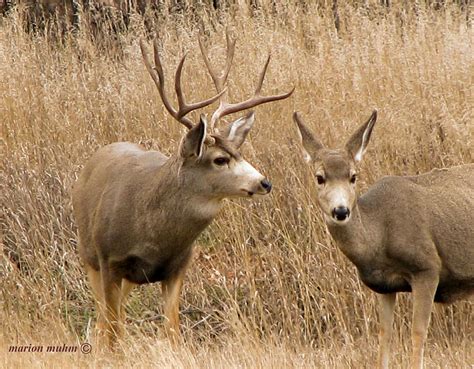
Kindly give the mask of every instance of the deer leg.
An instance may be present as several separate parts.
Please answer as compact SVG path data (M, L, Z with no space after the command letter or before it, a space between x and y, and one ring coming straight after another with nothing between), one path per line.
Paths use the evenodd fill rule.
M107 266L103 266L101 269L102 283L103 287L105 320L106 324L106 335L109 348L113 349L117 341L122 335L122 328L120 320L120 308L121 286L121 279L113 275Z
M164 314L166 319L165 326L166 333L173 344L177 344L180 340L179 321L179 299L185 274L188 266L193 258L194 252L192 249L191 254L184 266L181 270L166 280L162 281L162 290L164 301Z
M165 281L162 282L162 288L164 300L164 314L166 319L165 326L166 333L168 337L172 342L174 344L178 343L180 335L179 326L179 299L185 272L181 271L174 276Z
M136 285L135 283L130 282L126 279L122 279L121 285L120 304L119 302L120 308L120 319L122 324L124 323L126 318L125 303L128 296L131 291Z
M412 354L412 369L423 369L423 357L424 345L430 320L432 306L434 302L434 298L439 281L439 277L437 275L429 274L428 275L418 276L413 280L411 284L413 296L413 311L412 334L412 345L413 349Z
M396 293L391 293L389 294L383 294L379 295L379 302L380 306L379 315L380 324L379 337L379 346L378 367L382 369L388 369L390 350L390 343L392 332L393 320L393 316L396 299Z
M103 291L100 271L96 271L96 270L86 263L85 267L91 287L93 296L95 300L97 320L96 327L97 338L101 337L106 327L105 320L105 314L103 310L104 302L103 295Z

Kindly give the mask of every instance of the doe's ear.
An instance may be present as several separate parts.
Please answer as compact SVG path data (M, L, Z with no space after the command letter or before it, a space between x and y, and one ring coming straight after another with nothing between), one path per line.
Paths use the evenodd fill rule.
M348 152L354 160L356 162L360 162L367 148L371 135L373 129L377 119L377 112L378 111L374 110L368 121L359 127L353 134L346 143L345 147Z
M294 120L297 125L299 132L300 140L302 144L303 148L302 149L305 161L309 162L314 159L318 156L317 152L325 147L321 142L309 129L302 120L301 116L298 112L294 112L293 117Z
M238 148L242 145L254 123L255 119L255 115L253 111L250 111L247 115L236 120L227 127L226 132L224 132L224 137L228 137L226 138L233 143L236 148Z
M203 150L203 146L206 136L207 126L207 122L205 116L201 114L199 123L189 130L183 139L180 146L180 154L183 158L194 157L198 159L202 156Z

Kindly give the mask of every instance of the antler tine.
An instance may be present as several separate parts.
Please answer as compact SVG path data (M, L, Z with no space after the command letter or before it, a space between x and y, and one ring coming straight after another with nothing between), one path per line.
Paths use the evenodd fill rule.
M226 34L226 44L227 49L226 60L225 68L224 70L221 78L223 86L226 82L231 68L234 56L235 51L236 39L232 39L232 38L229 31L227 31Z
M186 53L182 58L178 66L175 77L175 89L178 100L178 110L174 110L165 93L165 82L163 69L159 54L158 41L155 39L153 44L154 48L154 55L155 67L152 66L148 55L144 41L140 39L140 46L144 63L158 90L162 101L167 111L177 120L189 129L193 129L193 124L191 120L184 116L192 111L209 105L216 101L225 93L225 89L221 91L216 95L210 98L200 102L190 104L186 103L181 85L181 78L182 70L186 57Z
M211 121L211 129L213 129L215 124L218 120L224 116L240 111L252 108L258 105L264 104L269 102L281 100L289 97L294 92L295 88L294 86L289 92L277 95L265 96L261 96L261 91L266 73L271 58L270 54L267 59L263 69L259 77L259 81L255 91L254 96L242 102L233 104L225 103L221 102L219 107L212 116Z
M203 39L199 35L198 39L201 52L203 59L216 88L217 92L221 92L224 88L226 82L231 68L234 55L235 49L236 40L231 38L230 34L228 31L226 34L227 48L226 63L221 75L219 75L212 67L208 57L207 51L204 45Z
M197 109L202 108L206 106L211 104L217 100L225 93L225 89L218 91L218 94L212 97L200 102L190 104L186 103L182 89L181 80L182 70L187 54L186 52L182 58L178 66L175 77L175 89L177 96L179 108L176 118L181 121L183 119L189 120L183 116L187 115L190 112Z
M218 93L221 89L220 88L220 80L217 76L211 65L207 54L207 50L206 50L202 39L199 35L198 40L198 41L203 59L206 66L212 79Z
M269 54L266 61L263 69L259 77L259 81L255 91L255 96L260 95L264 80L266 75L267 69L271 59L271 54Z
M161 80L164 86L164 74L162 66L160 57L159 56L159 49L158 40L156 39L153 40L154 59L155 65L155 69L157 72L160 78L160 82Z

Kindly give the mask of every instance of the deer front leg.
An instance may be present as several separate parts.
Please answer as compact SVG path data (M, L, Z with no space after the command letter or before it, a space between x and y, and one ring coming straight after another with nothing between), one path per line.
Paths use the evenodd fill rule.
M118 340L122 335L122 327L120 319L121 279L113 275L107 267L102 267L101 271L103 288L104 304L105 305L103 309L105 317L105 321L107 342L109 349L114 349Z
M96 310L96 325L95 329L94 342L97 343L103 341L106 328L105 314L104 309L104 302L101 275L100 271L96 270L91 266L86 263L85 267L88 277L92 291L92 294L95 300Z
M120 304L120 319L122 324L126 323L125 322L126 317L125 304L128 296L132 289L138 285L125 279L122 279L121 287Z
M185 271L183 271L162 282L162 290L164 301L165 328L167 336L173 344L177 344L180 338L179 323L179 299L182 287Z
M162 290L164 301L165 328L167 336L171 341L175 345L180 341L179 320L179 299L186 271L193 258L195 257L195 250L191 250L187 261L183 267L178 272L162 282Z
M423 364L424 344L426 339L428 327L430 322L431 313L435 295L439 281L439 276L432 273L427 273L415 277L411 284L413 296L413 311L412 334L412 369L423 369Z
M388 294L383 294L379 295L379 302L380 306L379 311L380 328L379 333L379 344L378 367L381 369L388 369L389 362L390 348L390 342L392 333L393 321L393 316L396 299L396 293L392 293Z

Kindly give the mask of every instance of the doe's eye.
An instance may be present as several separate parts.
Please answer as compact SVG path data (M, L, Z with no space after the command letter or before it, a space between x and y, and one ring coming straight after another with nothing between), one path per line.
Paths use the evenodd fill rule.
M355 183L357 179L357 175L355 174L353 174L350 179L350 181L353 185Z
M316 175L316 179L318 184L321 185L325 183L325 178L321 175Z
M225 157L219 157L215 159L214 160L214 164L215 164L219 166L223 166L228 164L229 162L229 158Z

